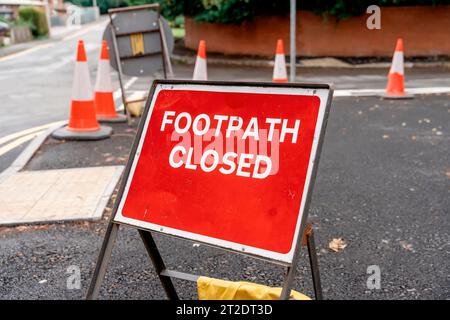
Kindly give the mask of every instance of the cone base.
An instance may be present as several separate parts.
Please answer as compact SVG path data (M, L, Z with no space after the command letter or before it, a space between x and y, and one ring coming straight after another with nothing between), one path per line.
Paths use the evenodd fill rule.
M409 99L413 99L414 97L414 95L406 93L403 95L398 95L388 94L385 93L380 95L380 97L383 99L389 100L390 99L394 100Z
M97 121L101 122L102 123L119 123L126 122L127 120L126 116L118 113L116 117L106 117L101 115L97 115Z
M285 79L272 79L272 82L275 83L288 83L288 79L287 78Z
M112 128L107 126L100 126L100 129L96 131L82 132L69 130L66 126L56 130L52 133L52 137L59 140L70 140L81 141L92 140L90 141L96 140L100 140L105 139L111 136L112 132Z

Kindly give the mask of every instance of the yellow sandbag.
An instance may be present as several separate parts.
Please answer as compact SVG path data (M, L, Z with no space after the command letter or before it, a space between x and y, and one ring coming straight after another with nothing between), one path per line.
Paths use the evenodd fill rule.
M135 117L139 117L142 115L144 107L145 101L129 101L131 102L127 102L127 108L131 115Z
M263 285L246 282L236 282L228 281L206 277L199 277L197 281L198 294L199 300L278 300L282 290L282 288L274 288ZM297 300L311 300L308 296L293 290L291 292L290 299Z
M144 107L146 100L145 92L135 92L129 96L126 100L127 100L126 106L128 111L129 111L132 116L139 117L143 112Z

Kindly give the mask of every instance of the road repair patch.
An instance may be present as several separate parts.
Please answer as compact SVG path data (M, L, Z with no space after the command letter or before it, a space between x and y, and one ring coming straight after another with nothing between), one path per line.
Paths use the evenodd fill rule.
M0 184L0 225L14 225L28 223L43 223L83 219L88 220L100 219L107 203L120 177L124 166L107 166L105 167L75 168L71 169L47 170L18 172L8 178Z

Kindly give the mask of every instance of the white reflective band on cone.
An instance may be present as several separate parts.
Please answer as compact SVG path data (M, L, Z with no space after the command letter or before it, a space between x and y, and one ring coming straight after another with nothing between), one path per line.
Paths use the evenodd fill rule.
M110 65L108 60L103 60L102 58L99 62L96 81L95 86L95 91L98 92L111 92L113 91L110 72Z
M404 75L404 65L403 61L404 59L403 52L399 51L395 51L393 57L392 64L389 73L398 73L402 75Z
M206 59L204 59L199 57L198 56L195 64L193 76L193 80L207 80L207 66Z
M93 95L91 83L89 74L89 70L87 62L76 62L74 74L74 78L72 90L72 101L89 101L93 100Z
M281 54L276 54L275 59L275 64L273 74L273 79L287 79L286 65L285 62L285 56Z

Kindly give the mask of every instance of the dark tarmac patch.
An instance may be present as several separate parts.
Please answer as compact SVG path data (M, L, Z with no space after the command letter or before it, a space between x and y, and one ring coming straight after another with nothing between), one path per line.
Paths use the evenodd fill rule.
M59 169L97 166L120 165L125 165L128 159L129 154L137 130L138 120L135 119L131 126L125 123L110 123L107 125L113 128L113 133L111 137L107 139L98 141L63 141L48 137L44 143L26 166L24 170L36 170Z

